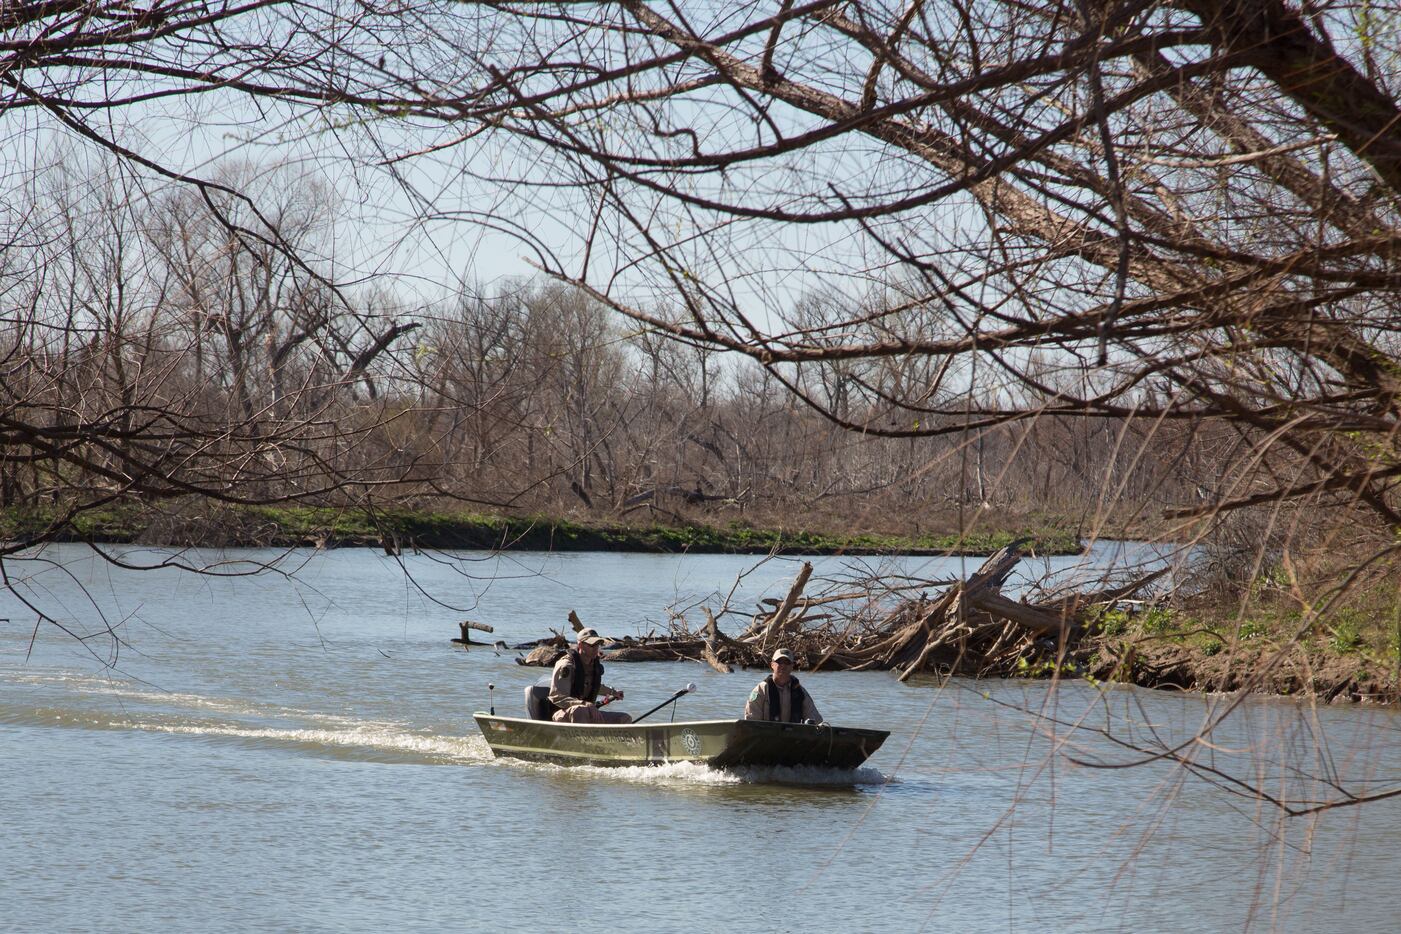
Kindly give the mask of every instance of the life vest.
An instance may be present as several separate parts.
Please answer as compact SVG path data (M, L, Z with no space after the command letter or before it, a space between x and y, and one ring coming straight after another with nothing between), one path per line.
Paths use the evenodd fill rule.
M576 649L570 649L568 653L571 667L571 675L570 696L574 697L586 702L592 702L596 699L602 680L604 666L596 656L593 663L593 677L591 687L587 696L583 694L584 684L584 667L581 658Z
M791 678L789 685L790 695L790 722L799 723L803 721L803 715L806 704L806 695L797 678ZM781 721L781 706L780 689L771 674L766 677L769 713L768 720L773 721Z

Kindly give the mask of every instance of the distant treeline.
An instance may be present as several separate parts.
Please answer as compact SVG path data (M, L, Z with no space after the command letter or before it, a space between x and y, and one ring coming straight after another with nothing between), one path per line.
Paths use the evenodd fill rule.
M918 535L1031 526L1150 522L1167 506L1188 502L1210 471L1206 439L1172 425L1109 417L1040 416L968 428L948 413L919 419L882 401L896 383L905 395L923 378L944 413L963 391L969 414L1007 400L978 397L955 373L932 376L904 361L822 362L768 368L692 347L614 315L584 293L543 281L523 282L411 309L383 292L335 289L296 257L326 253L334 206L324 191L246 172L235 181L270 203L283 244L235 236L192 191L145 198L120 184L54 185L59 210L32 214L29 250L12 252L6 272L8 327L0 334L6 423L0 453L0 507L201 497L236 505L291 503L446 510L459 503L506 515L545 514L588 522L744 524L757 527ZM888 431L951 429L934 437L874 437L839 428L823 412ZM829 297L789 311L816 320L850 311ZM238 222L248 207L232 197L218 203L225 221Z

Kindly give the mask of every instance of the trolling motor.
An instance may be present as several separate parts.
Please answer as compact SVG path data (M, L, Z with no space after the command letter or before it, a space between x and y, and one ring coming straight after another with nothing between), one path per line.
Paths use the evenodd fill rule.
M489 694L490 715L495 716L494 703L494 683L487 683Z

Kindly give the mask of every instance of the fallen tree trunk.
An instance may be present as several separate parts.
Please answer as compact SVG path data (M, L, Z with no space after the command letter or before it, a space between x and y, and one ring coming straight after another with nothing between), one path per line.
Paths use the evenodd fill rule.
M723 674L731 674L734 668L719 657L719 647L721 635L718 624L709 608L702 607L707 623L704 631L705 637L705 644L702 655L704 661L717 671Z
M793 651L802 670L895 670L902 681L924 671L972 676L1011 676L1076 662L1094 635L1094 616L1104 607L1133 596L1160 576L1160 571L1119 586L1070 595L1059 594L1038 605L1011 598L1001 591L1025 555L1025 540L1012 543L989 557L967 580L918 582L894 588L853 589L847 584L826 595L803 596L813 568L805 563L782 601L765 599L737 638L723 633L714 612L702 606L705 622L697 631L688 630L682 617L673 618L671 631L604 643L603 660L616 662L686 660L707 664L718 672L767 667L771 650L782 647ZM519 664L550 666L567 647L566 636L560 633L539 642ZM584 625L572 610L567 618L575 633ZM893 605L877 600L877 593L898 595ZM902 595L926 589L943 591L911 597ZM824 607L821 613L805 615L816 606ZM854 604L855 610L842 611L843 603Z
M801 594L812 572L812 564L805 561L783 602L767 622L758 638L761 650L766 646L775 633L781 631L788 617ZM753 641L757 636L747 634L742 641Z
M484 646L489 644L470 640L470 631L474 630L493 634L494 628L490 625L468 620L458 622L460 637L450 641L466 646L473 645Z

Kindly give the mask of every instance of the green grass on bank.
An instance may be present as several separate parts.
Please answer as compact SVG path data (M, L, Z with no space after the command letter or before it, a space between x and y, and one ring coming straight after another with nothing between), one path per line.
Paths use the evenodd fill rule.
M1261 594L1256 588L1241 602L1136 609L1104 609L1091 621L1087 646L1099 646L1089 658L1088 669L1112 680L1145 684L1143 667L1162 669L1177 666L1190 671L1199 689L1234 690L1246 683L1243 677L1265 665L1250 687L1256 692L1394 703L1401 688L1401 613L1392 584L1384 583L1349 594L1346 600L1313 614L1277 594ZM1102 657L1114 662L1110 673L1100 663Z
M1181 610L1164 607L1149 607L1138 612L1115 609L1101 611L1094 626L1100 635L1158 641L1196 647L1210 657L1228 646L1254 646L1271 649L1292 643L1331 656L1348 656L1386 669L1401 665L1401 625L1396 604L1384 607L1340 606L1307 619L1299 608L1274 605L1250 605L1242 612L1232 612L1226 608Z
M1031 538L1037 551L1044 554L1076 554L1083 548L1075 532L1058 528L989 530L961 537L955 533L914 537L822 534L804 530L758 529L734 522L728 526L584 524L559 518L535 516L511 517L480 514L399 510L373 511L295 506L204 509L120 504L84 511L57 528L62 512L42 507L0 509L0 538L7 540L77 540L174 545L275 546L385 546L464 549L595 550L659 552L830 554L988 554L1018 538Z

